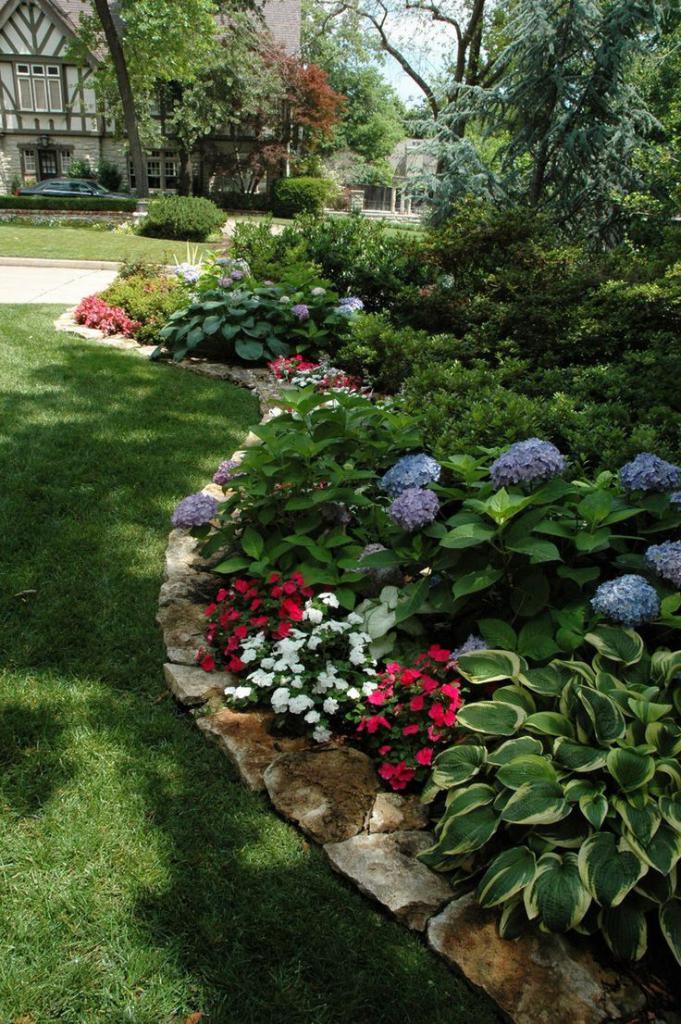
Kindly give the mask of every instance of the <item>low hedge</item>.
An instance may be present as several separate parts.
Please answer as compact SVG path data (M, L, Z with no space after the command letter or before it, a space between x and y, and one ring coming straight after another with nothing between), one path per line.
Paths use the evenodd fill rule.
M0 196L0 209L43 210L75 210L79 211L94 210L125 212L133 212L137 206L137 200L133 198L129 199L110 199L43 196L34 195Z
M148 214L140 226L139 233L145 236L199 242L207 241L210 236L218 232L224 223L226 217L215 203L205 198L168 195L155 197L149 204Z
M272 189L273 203L273 211L277 216L292 217L300 213L320 213L334 190L334 184L327 179L311 177L290 177L280 179L275 182Z

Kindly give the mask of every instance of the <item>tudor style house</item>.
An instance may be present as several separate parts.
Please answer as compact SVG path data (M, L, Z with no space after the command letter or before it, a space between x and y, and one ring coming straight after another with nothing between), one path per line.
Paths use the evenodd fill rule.
M97 61L93 56L86 66L75 65L68 57L69 43L76 31L81 13L93 13L89 0L0 0L0 194L6 194L16 186L66 174L73 159L87 161L93 167L102 161L117 164L124 181L133 186L125 143L116 137L106 119L98 114L91 77ZM266 25L276 43L291 54L298 49L300 38L300 0L266 0L263 10ZM179 168L178 153L169 139L162 149L149 152L147 159L150 190L171 190L177 187ZM195 174L200 190L208 189L210 172L197 161ZM229 125L223 134L212 139L213 149L231 146Z

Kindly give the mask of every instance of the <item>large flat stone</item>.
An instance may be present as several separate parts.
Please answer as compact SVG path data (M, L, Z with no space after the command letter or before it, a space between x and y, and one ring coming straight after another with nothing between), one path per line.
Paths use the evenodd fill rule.
M194 665L196 652L203 642L206 623L203 604L197 604L189 600L179 599L158 608L157 621L162 630L168 660L179 664Z
M406 797L396 793L380 792L376 797L369 822L369 833L384 833L427 828L429 821L428 810L416 796L410 796Z
M273 713L261 711L240 712L225 708L213 715L197 719L197 725L208 737L216 741L235 766L242 780L250 789L258 791L265 789L263 774L274 760L286 752L303 750L310 744L306 738L291 738L271 735L269 729L274 718Z
M192 667L185 665L166 663L164 667L165 680L169 688L178 701L187 707L203 705L212 695L223 692L226 685L234 685L234 676L230 673L208 673L197 667Z
M574 945L561 936L544 934L532 929L515 941L500 939L497 928L497 914L481 909L472 893L450 903L441 914L431 919L428 929L428 939L430 946L449 963L459 969L469 981L483 989L516 1024L595 1024L630 1017L645 1004L645 996L631 982L598 964L589 952Z
M388 834L359 835L340 843L329 843L323 848L333 868L357 885L361 892L372 897L411 929L422 931L430 918L453 896L450 886L444 877L435 873L416 860L416 855L434 842L432 834L421 831L402 831Z
M365 754L351 748L336 748L281 755L265 772L265 786L276 809L319 843L339 842L355 835L365 829L378 787L377 778L371 761Z

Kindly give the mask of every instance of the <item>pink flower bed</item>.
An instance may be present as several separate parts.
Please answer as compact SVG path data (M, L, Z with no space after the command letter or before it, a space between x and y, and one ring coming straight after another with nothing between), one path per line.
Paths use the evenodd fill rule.
M83 299L75 310L74 317L76 322L90 328L100 329L106 335L120 334L132 338L140 326L139 322L132 320L122 308L110 306L97 295L93 295Z

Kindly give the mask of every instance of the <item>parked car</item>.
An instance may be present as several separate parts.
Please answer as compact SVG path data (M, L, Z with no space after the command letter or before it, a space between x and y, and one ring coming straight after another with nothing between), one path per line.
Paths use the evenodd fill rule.
M128 194L116 193L107 191L103 186L93 180L61 178L55 177L41 181L34 186L20 188L17 194L22 195L50 196L54 197L71 198L127 199L132 197Z

